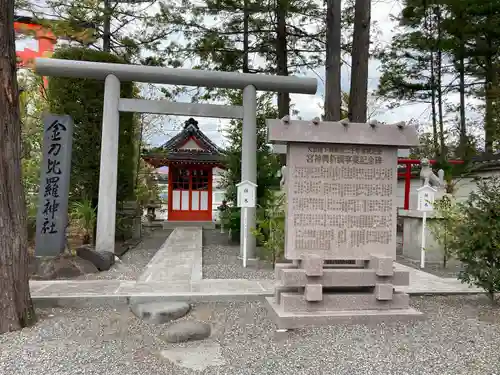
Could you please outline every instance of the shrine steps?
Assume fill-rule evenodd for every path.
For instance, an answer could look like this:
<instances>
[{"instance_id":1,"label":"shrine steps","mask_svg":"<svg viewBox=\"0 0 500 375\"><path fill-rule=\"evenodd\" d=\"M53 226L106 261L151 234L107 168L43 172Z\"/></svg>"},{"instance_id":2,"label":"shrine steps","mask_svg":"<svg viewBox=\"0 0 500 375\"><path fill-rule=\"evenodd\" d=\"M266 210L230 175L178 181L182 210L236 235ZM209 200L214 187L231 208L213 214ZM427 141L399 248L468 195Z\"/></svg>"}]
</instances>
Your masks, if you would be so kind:
<instances>
[{"instance_id":1,"label":"shrine steps","mask_svg":"<svg viewBox=\"0 0 500 375\"><path fill-rule=\"evenodd\" d=\"M215 229L215 223L211 221L164 221L163 224L163 229L173 229L181 227L200 227L203 229Z\"/></svg>"}]
</instances>

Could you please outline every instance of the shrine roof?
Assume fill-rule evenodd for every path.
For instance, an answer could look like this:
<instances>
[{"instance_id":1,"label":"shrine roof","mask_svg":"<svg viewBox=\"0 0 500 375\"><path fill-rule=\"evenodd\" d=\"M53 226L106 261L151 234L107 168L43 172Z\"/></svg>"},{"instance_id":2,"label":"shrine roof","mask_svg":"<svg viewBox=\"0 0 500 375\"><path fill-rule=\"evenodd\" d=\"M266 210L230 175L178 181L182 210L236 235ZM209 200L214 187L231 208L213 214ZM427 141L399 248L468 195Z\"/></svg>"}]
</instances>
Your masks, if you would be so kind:
<instances>
[{"instance_id":1,"label":"shrine roof","mask_svg":"<svg viewBox=\"0 0 500 375\"><path fill-rule=\"evenodd\" d=\"M164 163L171 161L174 162L186 161L184 162L193 162L211 164L222 164L225 159L225 152L213 142L199 129L198 123L195 119L191 118L186 121L182 130L177 134L161 146L148 150L143 151L142 158L150 163L156 160L153 164ZM184 148L189 142L193 142L191 147Z\"/></svg>"},{"instance_id":2,"label":"shrine roof","mask_svg":"<svg viewBox=\"0 0 500 375\"><path fill-rule=\"evenodd\" d=\"M193 161L209 163L220 163L224 161L225 157L223 154L214 154L196 150L180 150L175 152L170 153L167 155L160 153L149 153L143 156L144 159L165 159L169 161Z\"/></svg>"},{"instance_id":3,"label":"shrine roof","mask_svg":"<svg viewBox=\"0 0 500 375\"><path fill-rule=\"evenodd\" d=\"M198 123L195 119L191 118L185 122L183 130L177 134L161 146L158 151L163 151L169 153L182 151L178 149L187 142L190 137L195 138L199 143L205 153L218 154L223 154L223 151L213 142L199 129Z\"/></svg>"},{"instance_id":4,"label":"shrine roof","mask_svg":"<svg viewBox=\"0 0 500 375\"><path fill-rule=\"evenodd\" d=\"M472 172L487 171L498 171L500 168L500 153L492 154L483 153L477 156L476 156L471 159L472 168Z\"/></svg>"}]
</instances>

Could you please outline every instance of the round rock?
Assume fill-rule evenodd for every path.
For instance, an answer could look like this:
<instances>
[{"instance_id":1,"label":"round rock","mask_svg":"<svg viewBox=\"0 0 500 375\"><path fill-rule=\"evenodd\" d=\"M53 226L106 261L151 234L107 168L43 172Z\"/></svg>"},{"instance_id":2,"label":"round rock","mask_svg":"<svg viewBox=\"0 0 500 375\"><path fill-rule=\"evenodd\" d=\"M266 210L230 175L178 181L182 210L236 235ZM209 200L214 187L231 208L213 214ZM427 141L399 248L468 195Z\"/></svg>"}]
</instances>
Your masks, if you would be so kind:
<instances>
[{"instance_id":1,"label":"round rock","mask_svg":"<svg viewBox=\"0 0 500 375\"><path fill-rule=\"evenodd\" d=\"M183 302L152 302L150 303L146 303L134 304L130 306L131 309L134 314L141 319L149 323L156 324L163 324L182 317L188 313L190 309L190 304Z\"/></svg>"},{"instance_id":2,"label":"round rock","mask_svg":"<svg viewBox=\"0 0 500 375\"><path fill-rule=\"evenodd\" d=\"M165 337L165 341L172 343L178 343L197 340L202 340L210 336L211 332L211 326L206 323L194 321L183 321L181 322L177 322L168 327L166 331Z\"/></svg>"}]
</instances>

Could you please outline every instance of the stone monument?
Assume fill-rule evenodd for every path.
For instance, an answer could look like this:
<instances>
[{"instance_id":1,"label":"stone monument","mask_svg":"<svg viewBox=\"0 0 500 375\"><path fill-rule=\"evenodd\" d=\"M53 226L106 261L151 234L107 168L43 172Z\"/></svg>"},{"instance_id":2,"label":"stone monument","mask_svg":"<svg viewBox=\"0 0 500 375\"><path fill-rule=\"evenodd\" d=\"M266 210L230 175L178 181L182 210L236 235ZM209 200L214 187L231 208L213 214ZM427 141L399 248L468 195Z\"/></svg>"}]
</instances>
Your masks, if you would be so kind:
<instances>
[{"instance_id":1,"label":"stone monument","mask_svg":"<svg viewBox=\"0 0 500 375\"><path fill-rule=\"evenodd\" d=\"M59 255L66 249L66 232L69 220L68 213L68 202L71 168L73 121L71 117L67 115L44 114L43 119L44 128L43 145L43 159L41 165L41 170L39 194L39 202L36 225L35 256L49 256L54 257Z\"/></svg>"},{"instance_id":2,"label":"stone monument","mask_svg":"<svg viewBox=\"0 0 500 375\"><path fill-rule=\"evenodd\" d=\"M285 257L294 262L276 265L277 284L274 297L268 297L269 306L275 315L278 328L286 329L343 322L391 321L395 319L413 319L423 314L409 307L409 295L394 291L394 286L409 285L409 272L395 271L393 264L396 254L396 221L397 149L418 146L417 130L401 123L390 125L338 122L314 121L267 120L269 142L287 144L287 173L285 187L287 202L285 240ZM356 261L349 265L346 261Z\"/></svg>"}]
</instances>

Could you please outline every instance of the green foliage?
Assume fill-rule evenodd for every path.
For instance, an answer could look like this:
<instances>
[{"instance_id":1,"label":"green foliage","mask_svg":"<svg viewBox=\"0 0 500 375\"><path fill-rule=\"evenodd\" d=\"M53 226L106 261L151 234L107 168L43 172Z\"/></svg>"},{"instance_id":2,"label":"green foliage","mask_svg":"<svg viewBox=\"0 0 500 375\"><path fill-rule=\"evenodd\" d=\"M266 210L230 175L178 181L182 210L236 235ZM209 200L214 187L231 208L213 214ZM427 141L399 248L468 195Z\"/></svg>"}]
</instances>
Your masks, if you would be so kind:
<instances>
[{"instance_id":1,"label":"green foliage","mask_svg":"<svg viewBox=\"0 0 500 375\"><path fill-rule=\"evenodd\" d=\"M148 203L159 200L159 186L154 174L154 168L148 164L141 158L139 161L139 165L135 190L136 200L142 208Z\"/></svg>"},{"instance_id":2,"label":"green foliage","mask_svg":"<svg viewBox=\"0 0 500 375\"><path fill-rule=\"evenodd\" d=\"M286 40L287 68L290 74L301 70L305 67L316 67L324 63L324 32L323 28L324 8L314 1L293 0L279 1L275 4L254 1L230 0L206 0L204 6L187 10L184 4L178 9L170 8L171 23L176 25L175 29L188 37L188 43L184 46L172 41L165 51L173 59L168 63L173 65L187 58L192 59L194 55L198 56L199 66L224 71L243 71L246 58L250 55L248 72L277 74L277 21L276 15L280 10L284 12L286 20ZM248 13L248 34L251 35L248 51L244 51L244 30L245 6ZM265 59L264 66L257 66L252 63L255 55ZM206 17L214 18L218 21L207 26Z\"/></svg>"},{"instance_id":3,"label":"green foliage","mask_svg":"<svg viewBox=\"0 0 500 375\"><path fill-rule=\"evenodd\" d=\"M68 114L72 116L74 123L72 166L70 193L73 200L91 199L96 205L98 197L103 100L104 96L104 82L86 79L51 77L49 81L48 99L51 113ZM120 124L118 170L118 184L117 197L118 201L130 200L134 198L135 179L137 166L137 121L133 113L120 113ZM54 53L54 58L75 60L120 63L125 63L120 58L108 53L82 48L61 48ZM132 82L121 82L121 97L130 98L134 96L136 91Z\"/></svg>"},{"instance_id":4,"label":"green foliage","mask_svg":"<svg viewBox=\"0 0 500 375\"><path fill-rule=\"evenodd\" d=\"M91 240L93 229L96 223L97 216L96 209L93 205L91 200L85 199L86 200L72 202L70 209L70 216L72 223L76 225L83 233L82 244L89 244Z\"/></svg>"},{"instance_id":5,"label":"green foliage","mask_svg":"<svg viewBox=\"0 0 500 375\"><path fill-rule=\"evenodd\" d=\"M462 282L484 288L493 302L495 293L500 292L500 177L477 180L477 191L471 193L467 201L463 203L457 203L455 207L443 208L439 211L445 219L446 229L442 226L438 230L447 232L446 242L450 253L463 263L463 268L458 277Z\"/></svg>"},{"instance_id":6,"label":"green foliage","mask_svg":"<svg viewBox=\"0 0 500 375\"><path fill-rule=\"evenodd\" d=\"M166 39L171 31L168 22L169 12L162 12L154 11L153 5L158 2L153 1L137 4L125 1L116 2L110 1L110 6L106 10L104 1L90 0L69 1L65 0L49 0L45 1L42 8L35 0L21 0L16 2L17 11L30 12L44 27L49 27L57 37L62 37L80 45L97 49L102 49L101 41L104 35L104 26L106 15L110 18L110 51L129 61L139 62L141 50L146 49L154 52L161 42Z\"/></svg>"},{"instance_id":7,"label":"green foliage","mask_svg":"<svg viewBox=\"0 0 500 375\"><path fill-rule=\"evenodd\" d=\"M19 85L22 89L20 96L20 109L22 132L22 174L26 200L27 212L28 234L28 239L33 242L36 231L36 217L38 205L40 176L40 171L42 152L43 124L41 118L42 114L47 108L47 102L43 94L42 87L42 79L27 71L19 75Z\"/></svg>"},{"instance_id":8,"label":"green foliage","mask_svg":"<svg viewBox=\"0 0 500 375\"><path fill-rule=\"evenodd\" d=\"M124 241L130 238L131 236L132 228L133 224L131 218L127 215L117 212L116 217L116 222L115 238Z\"/></svg>"},{"instance_id":9,"label":"green foliage","mask_svg":"<svg viewBox=\"0 0 500 375\"><path fill-rule=\"evenodd\" d=\"M277 155L272 153L267 142L267 128L265 122L265 118L277 118L277 113L272 101L272 95L268 94L263 94L258 98L257 107L257 181L256 202L258 206L265 208L267 203L267 195L270 190L277 190L279 187L279 178L277 177L279 168L279 163ZM230 146L226 150L226 169L223 174L221 184L225 191L225 197L227 201L232 203L232 207L227 214L225 226L234 233L239 232L240 230L239 220L240 216L240 209L236 207L237 201L237 190L236 186L241 180L242 121L232 121L227 131L226 135ZM227 90L225 94L229 97L231 105L242 105L242 98L241 91L235 91Z\"/></svg>"},{"instance_id":10,"label":"green foliage","mask_svg":"<svg viewBox=\"0 0 500 375\"><path fill-rule=\"evenodd\" d=\"M253 230L252 232L259 242L263 245L264 253L259 255L263 258L271 261L273 265L284 256L285 238L285 207L286 201L285 194L278 192L271 192L267 197L266 208L262 210L257 221L258 227Z\"/></svg>"},{"instance_id":11,"label":"green foliage","mask_svg":"<svg viewBox=\"0 0 500 375\"><path fill-rule=\"evenodd\" d=\"M236 207L228 207L225 211L221 212L220 218L222 225L223 223L224 228L230 231L233 239L239 241L240 226L241 220L241 212L240 208Z\"/></svg>"},{"instance_id":12,"label":"green foliage","mask_svg":"<svg viewBox=\"0 0 500 375\"><path fill-rule=\"evenodd\" d=\"M267 142L267 128L265 122L265 118L277 118L277 113L272 101L272 95L265 94L258 97L257 110L257 204L265 207L266 203L265 200L266 192L270 189L277 189L279 186L279 178L277 177L279 166L277 155L272 153ZM232 121L226 135L228 140L229 146L226 150L226 170L223 176L222 185L225 190L226 199L236 207L236 186L241 180L241 158L242 136L242 121ZM231 105L242 105L242 99L241 92L232 92L230 98Z\"/></svg>"},{"instance_id":13,"label":"green foliage","mask_svg":"<svg viewBox=\"0 0 500 375\"><path fill-rule=\"evenodd\" d=\"M459 222L463 219L463 215L457 202L449 195L445 195L444 197L434 202L433 207L437 215L435 220L428 220L428 228L436 240L443 252L443 268L446 268L447 262L454 254L450 245L453 241L456 241L456 234L455 223Z\"/></svg>"},{"instance_id":14,"label":"green foliage","mask_svg":"<svg viewBox=\"0 0 500 375\"><path fill-rule=\"evenodd\" d=\"M466 113L466 97L484 99L484 105L477 106L484 114L485 150L490 153L497 147L500 134L499 110L500 106L500 89L497 65L500 51L500 40L498 31L500 26L500 1L458 0L442 0L437 2L417 0L405 0L399 18L401 28L393 38L391 45L378 56L381 61L382 74L379 85L379 94L393 101L394 107L419 102L430 103L430 114L433 127L433 150L435 156L449 154L446 149L459 136L459 147L455 146L455 154L466 158L470 157L471 134L477 133L471 129L472 122ZM460 92L460 105L451 107L446 101L448 93ZM450 116L457 110L459 116ZM450 80L446 76L455 77ZM442 124L448 125L446 130Z\"/></svg>"}]
</instances>

